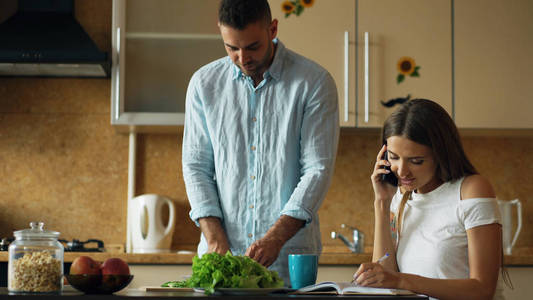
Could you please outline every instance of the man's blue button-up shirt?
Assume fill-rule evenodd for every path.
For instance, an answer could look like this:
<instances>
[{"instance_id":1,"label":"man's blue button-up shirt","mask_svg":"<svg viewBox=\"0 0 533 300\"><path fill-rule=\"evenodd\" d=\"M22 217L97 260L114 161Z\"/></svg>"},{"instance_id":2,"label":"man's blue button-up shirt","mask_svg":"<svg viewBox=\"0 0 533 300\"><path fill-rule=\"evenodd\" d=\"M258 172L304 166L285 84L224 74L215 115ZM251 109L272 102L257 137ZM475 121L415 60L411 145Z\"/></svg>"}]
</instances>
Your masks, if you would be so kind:
<instances>
[{"instance_id":1,"label":"man's blue button-up shirt","mask_svg":"<svg viewBox=\"0 0 533 300\"><path fill-rule=\"evenodd\" d=\"M228 237L231 251L236 255L242 255L255 240L260 239L282 214L306 221L306 226L284 245L278 260L271 266L287 279L287 255L292 252L320 254L321 250L320 232L317 212L326 194L332 176L339 134L337 90L334 81L328 72L317 64L285 48L281 42L275 40L277 46L273 62L264 75L263 81L255 87L251 78L247 76L226 56L201 68L193 75L187 91L185 124L182 153L183 175L191 207L190 216L196 223L199 218L213 216L220 218ZM207 251L207 244L203 234L197 251L201 255Z\"/></svg>"}]
</instances>

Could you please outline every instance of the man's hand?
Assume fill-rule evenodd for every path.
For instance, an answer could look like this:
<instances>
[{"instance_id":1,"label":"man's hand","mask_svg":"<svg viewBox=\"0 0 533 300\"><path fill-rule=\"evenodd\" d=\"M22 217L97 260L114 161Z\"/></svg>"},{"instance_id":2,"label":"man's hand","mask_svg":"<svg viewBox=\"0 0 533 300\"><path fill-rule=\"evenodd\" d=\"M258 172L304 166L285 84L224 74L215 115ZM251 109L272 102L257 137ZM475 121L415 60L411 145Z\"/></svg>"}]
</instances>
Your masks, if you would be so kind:
<instances>
[{"instance_id":1,"label":"man's hand","mask_svg":"<svg viewBox=\"0 0 533 300\"><path fill-rule=\"evenodd\" d=\"M277 258L282 247L284 243L281 241L274 238L270 238L266 236L254 242L246 251L245 255L255 260L266 267L270 266Z\"/></svg>"},{"instance_id":2,"label":"man's hand","mask_svg":"<svg viewBox=\"0 0 533 300\"><path fill-rule=\"evenodd\" d=\"M283 214L268 231L264 237L254 242L246 251L245 255L255 260L266 267L270 266L278 257L281 249L286 242L291 238L304 226L305 222L304 220L300 220Z\"/></svg>"},{"instance_id":3,"label":"man's hand","mask_svg":"<svg viewBox=\"0 0 533 300\"><path fill-rule=\"evenodd\" d=\"M229 243L225 232L222 226L219 218L215 217L206 217L198 219L202 231L207 241L208 248L207 253L215 252L224 255L229 249Z\"/></svg>"},{"instance_id":4,"label":"man's hand","mask_svg":"<svg viewBox=\"0 0 533 300\"><path fill-rule=\"evenodd\" d=\"M210 253L215 252L224 255L229 251L229 245L227 241L221 241L213 240L215 241L210 241L206 244L208 245L207 253Z\"/></svg>"}]
</instances>

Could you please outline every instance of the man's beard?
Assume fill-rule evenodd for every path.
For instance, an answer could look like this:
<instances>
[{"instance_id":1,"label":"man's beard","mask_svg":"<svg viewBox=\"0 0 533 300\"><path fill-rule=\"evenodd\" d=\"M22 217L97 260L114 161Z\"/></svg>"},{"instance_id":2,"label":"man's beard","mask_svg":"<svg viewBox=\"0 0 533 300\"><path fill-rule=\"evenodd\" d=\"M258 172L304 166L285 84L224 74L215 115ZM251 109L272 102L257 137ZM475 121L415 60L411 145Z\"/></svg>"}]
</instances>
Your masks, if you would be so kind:
<instances>
[{"instance_id":1,"label":"man's beard","mask_svg":"<svg viewBox=\"0 0 533 300\"><path fill-rule=\"evenodd\" d=\"M268 48L265 55L261 61L253 61L250 63L246 64L246 66L250 65L253 67L250 69L246 69L244 65L239 65L239 69L240 68L242 72L251 77L258 77L263 75L263 72L265 72L272 57L272 50L273 52L272 42L270 42L268 46Z\"/></svg>"}]
</instances>

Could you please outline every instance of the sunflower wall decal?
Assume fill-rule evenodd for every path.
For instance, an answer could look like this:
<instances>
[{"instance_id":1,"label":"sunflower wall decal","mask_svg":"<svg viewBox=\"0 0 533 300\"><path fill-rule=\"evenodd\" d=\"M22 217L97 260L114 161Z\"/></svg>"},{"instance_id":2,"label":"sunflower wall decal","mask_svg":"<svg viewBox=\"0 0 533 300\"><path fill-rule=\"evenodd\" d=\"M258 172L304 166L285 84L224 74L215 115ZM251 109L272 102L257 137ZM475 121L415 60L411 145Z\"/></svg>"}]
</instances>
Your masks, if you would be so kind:
<instances>
[{"instance_id":1,"label":"sunflower wall decal","mask_svg":"<svg viewBox=\"0 0 533 300\"><path fill-rule=\"evenodd\" d=\"M282 4L281 8L282 10L285 14L285 18L287 18L292 14L296 14L294 15L299 16L304 10L304 8L308 8L314 5L314 0L291 0L289 1L284 1Z\"/></svg>"},{"instance_id":2,"label":"sunflower wall decal","mask_svg":"<svg viewBox=\"0 0 533 300\"><path fill-rule=\"evenodd\" d=\"M420 68L420 66L417 66L413 58L409 57L401 57L397 65L399 73L397 77L397 84L399 84L404 80L406 76L415 77L420 77L420 75L418 71Z\"/></svg>"}]
</instances>

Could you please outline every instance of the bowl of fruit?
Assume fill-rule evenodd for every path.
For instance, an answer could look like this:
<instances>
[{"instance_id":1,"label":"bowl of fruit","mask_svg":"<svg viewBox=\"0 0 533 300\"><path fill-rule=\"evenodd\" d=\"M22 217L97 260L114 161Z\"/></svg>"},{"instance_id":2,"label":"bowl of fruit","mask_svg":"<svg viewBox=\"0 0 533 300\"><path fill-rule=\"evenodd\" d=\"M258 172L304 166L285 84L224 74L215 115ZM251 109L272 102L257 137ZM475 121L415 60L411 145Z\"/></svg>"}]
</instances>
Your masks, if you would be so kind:
<instances>
[{"instance_id":1,"label":"bowl of fruit","mask_svg":"<svg viewBox=\"0 0 533 300\"><path fill-rule=\"evenodd\" d=\"M130 273L128 264L120 258L110 258L105 260L102 264L87 256L80 256L74 260L70 268L70 273L65 276L69 284L76 289L87 294L109 294L120 291L124 288L132 281L133 277Z\"/></svg>"}]
</instances>

